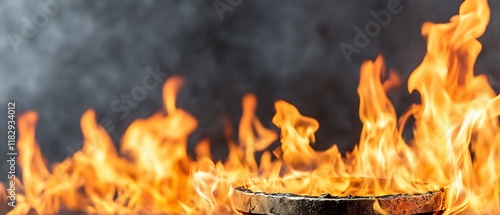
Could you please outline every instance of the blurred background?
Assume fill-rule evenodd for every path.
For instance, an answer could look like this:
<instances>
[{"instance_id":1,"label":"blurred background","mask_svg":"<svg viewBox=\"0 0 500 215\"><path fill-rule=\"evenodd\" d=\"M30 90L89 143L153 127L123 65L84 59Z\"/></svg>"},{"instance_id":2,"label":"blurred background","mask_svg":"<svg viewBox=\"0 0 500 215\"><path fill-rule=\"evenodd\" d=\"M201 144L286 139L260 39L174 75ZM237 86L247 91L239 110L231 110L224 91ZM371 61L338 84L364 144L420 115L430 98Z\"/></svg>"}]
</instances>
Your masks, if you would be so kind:
<instances>
[{"instance_id":1,"label":"blurred background","mask_svg":"<svg viewBox=\"0 0 500 215\"><path fill-rule=\"evenodd\" d=\"M93 107L98 115L98 121L107 123L109 132L117 146L127 126L135 119L146 117L162 109L161 86L168 76L181 75L187 80L178 97L177 106L193 114L198 120L198 128L189 139L189 152L203 138L210 138L216 158L222 159L227 152L223 132L223 118L228 118L236 132L241 112L241 97L247 93L255 93L258 98L257 114L264 126L277 130L271 123L274 100L283 99L295 105L303 114L317 119L320 124L315 148L321 151L336 143L342 152L350 151L359 139L361 124L358 117L358 97L356 91L361 63L383 53L389 67L397 69L404 83L389 95L400 115L419 97L406 91L406 81L410 73L421 61L426 51L425 41L419 32L424 21L446 22L457 13L462 1L456 0L390 0L401 4L402 12L392 15L390 22L362 49L346 58L339 45L343 42L354 45L355 27L363 29L368 22L375 20L371 13L387 9L389 0L354 1L350 0L322 1L267 1L263 0L167 1L144 0L140 1L0 0L0 101L2 105L0 131L6 131L7 101L16 101L18 113L34 110L40 114L36 137L48 162L59 162L81 147L82 136L79 121L85 110ZM476 72L486 74L495 82L500 82L500 42L500 2L491 0L490 5L492 12L490 24L485 34L480 40L484 45L476 66ZM7 150L7 142L3 141L0 151L2 160ZM0 162L0 172L7 172L7 162ZM0 181L5 181L7 174L1 173ZM6 132L0 132L2 140L6 140Z\"/></svg>"}]
</instances>

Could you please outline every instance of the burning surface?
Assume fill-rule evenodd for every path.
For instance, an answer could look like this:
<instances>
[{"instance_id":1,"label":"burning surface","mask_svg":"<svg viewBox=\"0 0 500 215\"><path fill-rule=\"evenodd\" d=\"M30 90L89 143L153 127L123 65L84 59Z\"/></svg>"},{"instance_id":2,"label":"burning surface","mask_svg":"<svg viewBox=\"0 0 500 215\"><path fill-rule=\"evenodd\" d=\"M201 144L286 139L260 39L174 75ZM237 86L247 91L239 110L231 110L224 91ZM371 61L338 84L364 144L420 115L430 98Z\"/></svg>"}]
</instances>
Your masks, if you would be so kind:
<instances>
[{"instance_id":1,"label":"burning surface","mask_svg":"<svg viewBox=\"0 0 500 215\"><path fill-rule=\"evenodd\" d=\"M88 110L81 119L82 132L85 138L82 150L51 168L47 167L35 140L36 112L25 113L19 120L20 138L18 142L19 158L23 179L17 195L17 206L9 213L16 214L36 213L41 214L53 214L66 210L89 213L112 213L116 214L157 213L217 214L237 212L233 200L234 188L243 184L251 184L253 192L289 193L318 196L324 193L334 196L380 196L400 194L420 195L443 188L448 189L445 214L454 214L466 211L477 213L500 213L500 127L498 117L500 113L500 99L490 87L485 76L474 76L473 66L482 46L476 39L483 34L489 19L490 11L486 0L465 0L460 9L460 13L445 24L425 23L421 31L427 39L427 55L408 80L408 91L419 91L422 103L413 105L399 120L385 91L401 83L395 73L389 73L387 81L381 82L385 69L382 57L362 64L358 93L360 98L359 115L363 125L359 144L343 158L335 145L326 151L318 152L311 148L319 124L315 119L301 115L294 106L284 101L275 102L276 114L272 122L281 129L281 146L271 152L266 150L279 135L265 128L255 116L256 98L252 94L244 97L238 144L228 140L230 150L228 160L215 162L210 158L209 142L201 142L196 149L197 159L190 158L186 152L187 138L197 125L195 118L175 105L176 94L183 81L180 77L172 77L164 85L164 110L146 119L134 121L123 136L119 152L115 149L107 133L96 123L94 110ZM409 117L415 118L413 141L407 142L400 135ZM259 151L265 151L258 165L254 153ZM386 212L382 205L372 203L375 211ZM288 180L300 177L304 180Z\"/></svg>"},{"instance_id":2,"label":"burning surface","mask_svg":"<svg viewBox=\"0 0 500 215\"><path fill-rule=\"evenodd\" d=\"M401 195L369 196L352 196L350 195L341 197L328 194L317 196L304 196L292 194L253 192L243 186L236 188L233 196L236 209L244 214L311 214L362 214L367 215L384 213L386 211L390 214L436 214L445 210L446 202L446 195L444 190L434 191L422 194L412 195Z\"/></svg>"}]
</instances>

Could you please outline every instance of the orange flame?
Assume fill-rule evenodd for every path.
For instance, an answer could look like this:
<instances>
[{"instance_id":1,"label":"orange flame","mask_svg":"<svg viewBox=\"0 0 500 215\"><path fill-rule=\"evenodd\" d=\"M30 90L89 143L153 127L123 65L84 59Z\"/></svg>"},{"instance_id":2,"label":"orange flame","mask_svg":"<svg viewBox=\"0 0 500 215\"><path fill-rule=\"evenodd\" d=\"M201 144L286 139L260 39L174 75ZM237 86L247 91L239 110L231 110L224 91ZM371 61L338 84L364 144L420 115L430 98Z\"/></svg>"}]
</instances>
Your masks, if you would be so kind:
<instances>
[{"instance_id":1,"label":"orange flame","mask_svg":"<svg viewBox=\"0 0 500 215\"><path fill-rule=\"evenodd\" d=\"M446 214L470 213L500 214L500 99L488 84L486 77L474 75L473 66L482 46L476 39L484 33L490 14L487 0L466 0L461 6L459 14L445 24L424 23L422 30L428 41L427 53L420 66L413 72L408 81L408 91L419 91L422 103L414 105L398 119L395 110L385 92L403 83L392 69L386 81L380 81L386 70L382 56L362 64L358 92L360 100L359 115L363 126L359 142L353 151L343 156L335 145L323 152L316 151L311 147L320 124L314 119L302 115L296 107L284 101L277 101L274 106L277 112L272 121L281 130L280 147L270 152L268 148L277 137L276 133L264 127L255 115L257 98L250 94L243 98L243 112L239 127L238 144L232 141L229 125L225 130L228 138L229 155L225 161L213 161L210 152L210 143L205 139L196 146L196 159L191 158L186 151L188 137L197 127L197 120L184 110L177 108L175 102L177 93L184 81L179 76L168 79L163 88L165 110L148 118L135 120L125 132L118 152L105 130L96 123L94 110L89 110L82 115L81 124L84 141L82 149L61 163L48 168L35 139L36 112L27 112L19 118L19 163L22 169L22 185L18 182L17 205L9 214L47 213L52 214L68 211L119 214L162 213L209 214L236 213L231 198L234 187L247 184L255 191L292 193L306 195L319 195L325 193L338 196L353 195L363 196L406 193L413 194L446 188L448 193ZM415 118L412 141L406 143L401 134L409 117ZM380 213L385 213L377 202L373 208ZM3 188L0 201L7 201ZM264 151L258 163L256 152Z\"/></svg>"},{"instance_id":2,"label":"orange flame","mask_svg":"<svg viewBox=\"0 0 500 215\"><path fill-rule=\"evenodd\" d=\"M410 111L416 119L413 144L415 151L419 152L418 171L423 180L435 182L442 186L450 186L449 199L450 204L448 212L453 213L464 211L469 205L469 210L479 213L493 213L498 210L500 196L498 194L499 185L498 174L491 171L499 168L500 157L494 154L499 142L498 111L499 105L494 103L496 95L489 85L485 76L475 76L473 68L476 59L481 49L481 44L476 39L483 34L488 23L490 12L486 0L467 0L461 6L459 15L452 17L451 22L446 24L425 23L422 30L423 34L428 39L427 54L421 64L412 74L407 85L410 91L417 90L421 94L422 104L414 106ZM472 147L475 157L474 163L468 145Z\"/></svg>"}]
</instances>

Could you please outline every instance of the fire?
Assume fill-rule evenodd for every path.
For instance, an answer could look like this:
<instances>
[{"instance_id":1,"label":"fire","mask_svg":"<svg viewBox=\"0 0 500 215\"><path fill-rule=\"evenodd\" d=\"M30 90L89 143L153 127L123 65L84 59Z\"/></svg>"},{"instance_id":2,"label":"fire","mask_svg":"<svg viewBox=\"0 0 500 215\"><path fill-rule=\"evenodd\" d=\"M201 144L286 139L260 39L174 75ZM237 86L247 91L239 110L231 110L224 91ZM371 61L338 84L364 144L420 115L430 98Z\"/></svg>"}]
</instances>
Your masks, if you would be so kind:
<instances>
[{"instance_id":1,"label":"fire","mask_svg":"<svg viewBox=\"0 0 500 215\"><path fill-rule=\"evenodd\" d=\"M343 156L335 145L326 151L318 152L312 148L319 125L315 119L302 115L296 107L284 101L275 102L276 114L271 121L280 129L280 148L268 149L278 136L275 132L264 127L254 113L257 106L257 98L250 93L243 98L243 112L240 123L237 143L231 140L230 125L226 129L229 154L225 161L212 161L209 142L205 139L196 146L196 158L190 157L186 151L188 137L197 127L197 120L187 112L175 106L176 95L184 80L178 76L168 79L163 88L165 110L148 118L135 120L127 130L117 151L105 130L96 123L95 112L89 109L82 117L81 124L84 141L82 149L61 163L48 168L35 139L36 112L28 112L19 118L19 162L22 169L22 185L18 182L17 205L9 214L52 214L68 211L94 213L134 214L143 213L207 214L236 213L231 197L234 187L246 184L254 191L292 193L302 195L320 195L326 193L335 196L368 196L407 193L416 194L445 188L448 194L446 214L467 213L500 213L500 99L491 88L485 76L475 76L473 66L482 46L477 39L483 34L489 21L490 11L486 0L465 0L458 14L445 24L425 23L421 32L427 39L427 54L408 80L408 90L420 93L421 103L415 104L399 118L386 94L387 90L403 83L394 71L390 71L385 81L381 81L386 72L382 56L362 64L358 92L360 100L359 114L363 127L359 142L353 151ZM414 117L413 139L407 142L401 134L409 117ZM258 163L254 153L264 151ZM6 201L3 188L0 201ZM375 210L385 214L376 203Z\"/></svg>"},{"instance_id":2,"label":"fire","mask_svg":"<svg viewBox=\"0 0 500 215\"><path fill-rule=\"evenodd\" d=\"M427 48L428 52L420 66L412 73L408 83L408 90L420 92L422 100L421 105L416 105L409 111L416 119L414 134L415 138L411 144L422 158L417 161L419 175L423 180L435 182L442 186L450 186L449 199L451 212L460 211L467 209L479 213L499 213L500 197L499 193L500 185L499 175L500 161L498 150L500 139L500 128L498 124L499 97L495 98L495 92L491 89L485 76L475 76L473 68L476 59L481 49L481 44L477 40L484 32L489 21L490 11L486 0L467 0L460 6L460 14L451 18L451 22L446 24L425 23L422 30L423 35L427 37L428 43ZM468 148L472 148L473 156Z\"/></svg>"}]
</instances>

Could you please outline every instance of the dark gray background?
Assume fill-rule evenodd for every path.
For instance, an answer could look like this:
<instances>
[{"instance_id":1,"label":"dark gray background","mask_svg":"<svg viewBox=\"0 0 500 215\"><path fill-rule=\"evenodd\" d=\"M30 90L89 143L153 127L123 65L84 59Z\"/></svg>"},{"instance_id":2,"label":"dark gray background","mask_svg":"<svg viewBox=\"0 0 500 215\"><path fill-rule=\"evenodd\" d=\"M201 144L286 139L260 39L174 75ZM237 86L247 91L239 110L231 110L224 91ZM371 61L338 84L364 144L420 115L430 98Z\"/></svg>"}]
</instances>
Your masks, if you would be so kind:
<instances>
[{"instance_id":1,"label":"dark gray background","mask_svg":"<svg viewBox=\"0 0 500 215\"><path fill-rule=\"evenodd\" d=\"M362 28L371 18L370 11L386 9L387 0L284 1L244 0L230 12L225 12L223 22L218 16L211 1L96 1L71 1L62 5L57 14L31 38L16 52L9 41L9 35L22 35L23 18L32 19L33 15L42 10L39 4L48 0L0 0L0 106L4 107L0 131L6 131L6 104L10 99L17 102L18 112L34 110L41 114L36 136L49 162L60 161L73 152L67 149L80 147L81 136L79 120L85 110L95 107L99 118L111 118L116 128L111 134L116 143L132 120L141 117L146 117L161 109L161 86L147 93L147 98L131 111L130 116L123 120L111 108L111 102L141 84L146 72L144 68L158 66L164 72L181 75L186 78L186 84L179 95L177 105L194 115L199 121L199 128L190 138L190 146L194 146L201 138L210 137L214 143L214 152L219 159L227 151L222 135L222 117L229 117L236 132L241 110L241 97L248 92L256 93L259 100L257 117L269 128L273 113L273 102L278 99L284 99L296 105L302 113L318 119L321 125L317 135L316 149L326 149L334 143L338 144L342 152L349 151L358 140L361 127L358 117L358 97L356 92L361 62L383 53L389 66L398 70L405 82L411 72L421 61L425 53L425 42L419 32L424 21L447 22L451 16L458 13L458 7L462 1L454 0L402 0L404 11L392 17L390 24L359 54L354 54L352 63L347 63L339 47L340 42L353 43L355 25ZM476 67L478 73L485 73L495 77L499 75L500 49L500 2L491 0L492 17L486 33L481 39L484 45ZM389 96L401 115L413 101L418 100L418 95L408 95L405 84ZM6 143L0 149L2 161L7 149ZM7 165L1 161L1 172L5 172ZM0 132L1 139L6 141L6 132ZM0 180L4 180L7 174L0 174Z\"/></svg>"}]
</instances>

